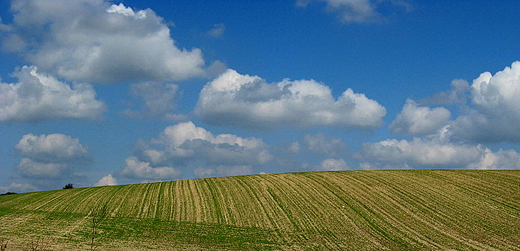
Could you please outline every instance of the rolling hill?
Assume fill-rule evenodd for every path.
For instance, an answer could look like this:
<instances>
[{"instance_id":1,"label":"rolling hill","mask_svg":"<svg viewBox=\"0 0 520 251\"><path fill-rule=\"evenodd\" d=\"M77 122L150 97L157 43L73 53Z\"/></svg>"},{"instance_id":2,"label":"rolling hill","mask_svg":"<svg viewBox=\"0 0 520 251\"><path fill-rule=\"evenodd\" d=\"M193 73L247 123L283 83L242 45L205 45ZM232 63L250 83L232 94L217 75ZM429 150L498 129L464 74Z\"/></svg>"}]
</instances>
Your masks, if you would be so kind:
<instances>
[{"instance_id":1,"label":"rolling hill","mask_svg":"<svg viewBox=\"0 0 520 251\"><path fill-rule=\"evenodd\" d=\"M32 245L41 249L58 250L175 250L520 250L520 171L440 170L398 170L392 171L358 171L273 174L187 180L154 183L70 189L0 196L0 242L9 244L6 250L21 250ZM104 207L108 215L96 226L95 245L91 246L93 212L97 212Z\"/></svg>"}]
</instances>

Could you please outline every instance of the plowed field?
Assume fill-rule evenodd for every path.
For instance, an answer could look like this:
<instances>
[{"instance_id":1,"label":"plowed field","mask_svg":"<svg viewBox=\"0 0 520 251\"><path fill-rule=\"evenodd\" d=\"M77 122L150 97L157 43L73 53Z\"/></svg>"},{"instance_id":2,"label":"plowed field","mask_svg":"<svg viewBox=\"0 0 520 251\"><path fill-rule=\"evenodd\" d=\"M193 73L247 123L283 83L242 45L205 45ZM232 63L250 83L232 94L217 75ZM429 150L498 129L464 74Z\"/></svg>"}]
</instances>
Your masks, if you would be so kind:
<instances>
[{"instance_id":1,"label":"plowed field","mask_svg":"<svg viewBox=\"0 0 520 251\"><path fill-rule=\"evenodd\" d=\"M434 170L401 171L368 171L322 172L242 176L105 187L82 188L0 196L0 240L9 241L7 250L20 250L36 240L53 250L90 250L91 218L90 211L107 205L108 216L100 225L96 240L97 250L355 250L520 250L520 171Z\"/></svg>"}]
</instances>

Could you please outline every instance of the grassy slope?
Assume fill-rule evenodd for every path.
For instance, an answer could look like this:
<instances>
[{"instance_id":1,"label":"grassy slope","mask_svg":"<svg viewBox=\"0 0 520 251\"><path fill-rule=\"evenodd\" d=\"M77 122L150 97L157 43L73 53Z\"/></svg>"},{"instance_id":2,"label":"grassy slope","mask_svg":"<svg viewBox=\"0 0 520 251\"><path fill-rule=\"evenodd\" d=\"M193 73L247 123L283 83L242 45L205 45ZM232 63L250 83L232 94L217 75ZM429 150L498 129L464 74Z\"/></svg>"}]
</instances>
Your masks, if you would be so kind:
<instances>
[{"instance_id":1,"label":"grassy slope","mask_svg":"<svg viewBox=\"0 0 520 251\"><path fill-rule=\"evenodd\" d=\"M98 208L107 203L110 217L103 222L97 240L100 250L192 249L293 250L386 250L520 250L520 171L463 171L416 171L361 171L296 173L231 177L105 187L85 188L0 196L0 238L9 239L11 248L19 248L34 240L49 244L55 250L72 250L88 248L90 219L88 215L92 208Z\"/></svg>"}]
</instances>

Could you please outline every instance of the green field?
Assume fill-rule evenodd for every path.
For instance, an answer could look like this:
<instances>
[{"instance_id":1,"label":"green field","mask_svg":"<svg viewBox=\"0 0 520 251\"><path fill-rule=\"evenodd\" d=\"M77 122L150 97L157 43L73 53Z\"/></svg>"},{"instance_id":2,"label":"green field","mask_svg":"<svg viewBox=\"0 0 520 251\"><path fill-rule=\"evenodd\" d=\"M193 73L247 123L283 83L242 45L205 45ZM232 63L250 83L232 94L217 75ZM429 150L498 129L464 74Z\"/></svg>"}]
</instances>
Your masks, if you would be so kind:
<instances>
[{"instance_id":1,"label":"green field","mask_svg":"<svg viewBox=\"0 0 520 251\"><path fill-rule=\"evenodd\" d=\"M94 241L98 250L354 250L520 250L520 171L434 170L394 171L357 171L296 173L215 178L117 186L71 189L0 196L0 241L8 241L8 250L22 250L35 243L45 245L50 250L89 250L92 227L91 210L107 206L108 215L101 223Z\"/></svg>"}]
</instances>

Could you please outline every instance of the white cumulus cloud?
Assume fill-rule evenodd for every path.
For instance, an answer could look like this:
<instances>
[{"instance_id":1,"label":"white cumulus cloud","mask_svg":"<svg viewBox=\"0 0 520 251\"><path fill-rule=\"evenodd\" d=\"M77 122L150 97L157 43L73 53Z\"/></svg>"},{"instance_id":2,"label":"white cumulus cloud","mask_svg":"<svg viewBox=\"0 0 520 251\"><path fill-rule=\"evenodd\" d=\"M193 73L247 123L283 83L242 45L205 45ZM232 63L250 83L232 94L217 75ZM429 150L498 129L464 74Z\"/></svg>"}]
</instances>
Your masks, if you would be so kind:
<instances>
[{"instance_id":1,"label":"white cumulus cloud","mask_svg":"<svg viewBox=\"0 0 520 251\"><path fill-rule=\"evenodd\" d=\"M427 140L420 138L414 138L412 141L391 139L375 143L364 143L361 152L364 159L368 159L376 161L407 164L413 167L457 167L461 168L465 167L469 164L479 160L483 149L480 147L470 145L458 144L433 140Z\"/></svg>"},{"instance_id":2,"label":"white cumulus cloud","mask_svg":"<svg viewBox=\"0 0 520 251\"><path fill-rule=\"evenodd\" d=\"M10 185L6 186L0 186L0 193L13 192L17 192L15 193L34 191L38 189L34 186L30 184L23 184L12 182Z\"/></svg>"},{"instance_id":3,"label":"white cumulus cloud","mask_svg":"<svg viewBox=\"0 0 520 251\"><path fill-rule=\"evenodd\" d=\"M485 72L472 81L471 86L466 80L456 79L452 81L450 91L442 92L420 100L419 103L425 105L432 104L459 105L458 116L452 120L448 120L450 112L445 108L441 107L433 108L422 106L408 100L402 111L390 126L391 132L415 135L423 135L430 134L443 125L448 125L447 131L452 141L471 143L499 143L503 142L514 143L520 142L520 62L516 61L509 67L495 73Z\"/></svg>"},{"instance_id":4,"label":"white cumulus cloud","mask_svg":"<svg viewBox=\"0 0 520 251\"><path fill-rule=\"evenodd\" d=\"M210 164L229 165L260 164L266 163L273 158L266 148L266 146L261 139L251 138L244 138L231 134L223 134L215 135L201 127L197 127L191 122L184 122L165 128L158 139L152 140L150 145L142 151L141 156L144 156L154 164L165 163L176 159L179 160L202 159Z\"/></svg>"},{"instance_id":5,"label":"white cumulus cloud","mask_svg":"<svg viewBox=\"0 0 520 251\"><path fill-rule=\"evenodd\" d=\"M99 181L94 184L94 186L109 186L118 185L116 177L115 179L110 173L109 175L102 177Z\"/></svg>"},{"instance_id":6,"label":"white cumulus cloud","mask_svg":"<svg viewBox=\"0 0 520 251\"><path fill-rule=\"evenodd\" d=\"M23 177L31 179L57 179L71 177L73 174L73 167L70 166L64 163L45 162L41 162L35 161L29 158L23 158L15 170L20 173Z\"/></svg>"},{"instance_id":7,"label":"white cumulus cloud","mask_svg":"<svg viewBox=\"0 0 520 251\"><path fill-rule=\"evenodd\" d=\"M130 80L151 81L159 81L180 80L205 74L202 68L204 64L201 51L197 49L190 50L178 48L170 35L170 30L163 19L150 9L135 11L121 3L116 5L104 0L60 0L50 1L28 0L13 0L11 7L14 17L13 23L8 25L8 37L4 41L3 48L23 55L30 62L45 71L70 80L91 82L116 83Z\"/></svg>"},{"instance_id":8,"label":"white cumulus cloud","mask_svg":"<svg viewBox=\"0 0 520 251\"><path fill-rule=\"evenodd\" d=\"M148 180L160 180L175 179L181 175L181 171L172 167L167 166L153 167L147 162L141 161L134 156L131 156L125 160L125 164L123 168L119 173L119 175L129 178Z\"/></svg>"},{"instance_id":9,"label":"white cumulus cloud","mask_svg":"<svg viewBox=\"0 0 520 251\"><path fill-rule=\"evenodd\" d=\"M209 123L220 125L228 125L247 128L262 129L273 129L285 126L300 127L333 126L343 128L353 128L374 129L382 123L382 118L386 113L386 109L374 100L369 99L363 94L354 93L351 89L347 89L337 100L332 95L330 88L313 80L307 80L291 81L286 79L278 83L269 84L257 76L242 75L233 70L229 70L208 84L201 91L196 108L196 113Z\"/></svg>"},{"instance_id":10,"label":"white cumulus cloud","mask_svg":"<svg viewBox=\"0 0 520 251\"><path fill-rule=\"evenodd\" d=\"M0 83L0 121L9 122L32 122L65 118L80 119L87 119L91 120L100 119L106 107L102 101L96 100L96 93L90 85L86 84L75 84L71 86L45 74L39 73L36 67L31 67L25 66L14 74L18 79L20 83L7 84L9 83Z\"/></svg>"},{"instance_id":11,"label":"white cumulus cloud","mask_svg":"<svg viewBox=\"0 0 520 251\"><path fill-rule=\"evenodd\" d=\"M402 140L390 139L374 143L365 143L357 156L361 159L366 161L359 166L364 169L377 169L384 167L393 169L436 168L448 168L489 169L520 169L520 154L513 150L505 150L501 149L496 152L480 144L457 143L450 141L450 134L448 126L438 131L438 134L422 138L415 137L413 140Z\"/></svg>"},{"instance_id":12,"label":"white cumulus cloud","mask_svg":"<svg viewBox=\"0 0 520 251\"><path fill-rule=\"evenodd\" d=\"M330 158L332 159L327 159L323 160L320 164L315 167L316 170L325 171L336 171L347 170L350 168L349 167L346 162L342 159L334 159Z\"/></svg>"},{"instance_id":13,"label":"white cumulus cloud","mask_svg":"<svg viewBox=\"0 0 520 251\"><path fill-rule=\"evenodd\" d=\"M203 177L212 176L217 173L222 175L236 173L244 174L247 167L253 168L255 166L264 164L270 161L274 158L269 152L266 145L262 140L253 137L249 138L244 138L231 134L221 134L215 135L201 127L198 127L190 121L166 127L160 134L158 138L153 139L147 142L142 140L137 144L135 151L135 155L128 159L125 167L120 174L126 176L132 176L127 174L135 173L132 175L137 178L145 178L135 174L136 173L144 173L155 172L156 168L165 167L173 167L177 168L192 167L193 165L204 166L204 168L194 169L195 175L199 177ZM219 169L218 166L224 166L224 169ZM131 170L142 170L138 172ZM155 177L160 177L158 173Z\"/></svg>"},{"instance_id":14,"label":"white cumulus cloud","mask_svg":"<svg viewBox=\"0 0 520 251\"><path fill-rule=\"evenodd\" d=\"M401 112L397 116L396 120L390 124L390 132L414 135L422 135L433 134L448 123L451 114L450 111L443 107L431 108L418 106L413 100L407 100Z\"/></svg>"},{"instance_id":15,"label":"white cumulus cloud","mask_svg":"<svg viewBox=\"0 0 520 251\"><path fill-rule=\"evenodd\" d=\"M488 148L486 148L484 152L481 156L480 162L474 163L469 165L468 168L477 169L499 169L516 170L520 169L520 154L514 150L505 150L501 149L495 153Z\"/></svg>"},{"instance_id":16,"label":"white cumulus cloud","mask_svg":"<svg viewBox=\"0 0 520 251\"><path fill-rule=\"evenodd\" d=\"M474 80L471 86L471 104L475 107L471 111L456 118L451 124L450 130L452 131L454 138L475 142L508 142L517 143L520 139L520 62L513 62L511 67L507 67L493 75L489 72L482 73L478 78Z\"/></svg>"},{"instance_id":17,"label":"white cumulus cloud","mask_svg":"<svg viewBox=\"0 0 520 251\"><path fill-rule=\"evenodd\" d=\"M67 135L61 134L53 134L36 136L32 134L26 134L22 138L15 147L18 152L25 157L29 158L36 161L50 163L52 162L57 163L67 163L81 161L87 157L88 151L86 147L79 143L79 139L74 139Z\"/></svg>"},{"instance_id":18,"label":"white cumulus cloud","mask_svg":"<svg viewBox=\"0 0 520 251\"><path fill-rule=\"evenodd\" d=\"M23 157L15 170L21 177L28 180L33 185L40 188L44 187L47 189L56 188L60 183L71 182L71 180L84 179L75 173L78 167L83 167L91 161L91 157L88 154L88 148L79 143L79 139L75 139L67 135L59 134L40 135L26 134L22 138L15 146L16 151Z\"/></svg>"}]
</instances>

